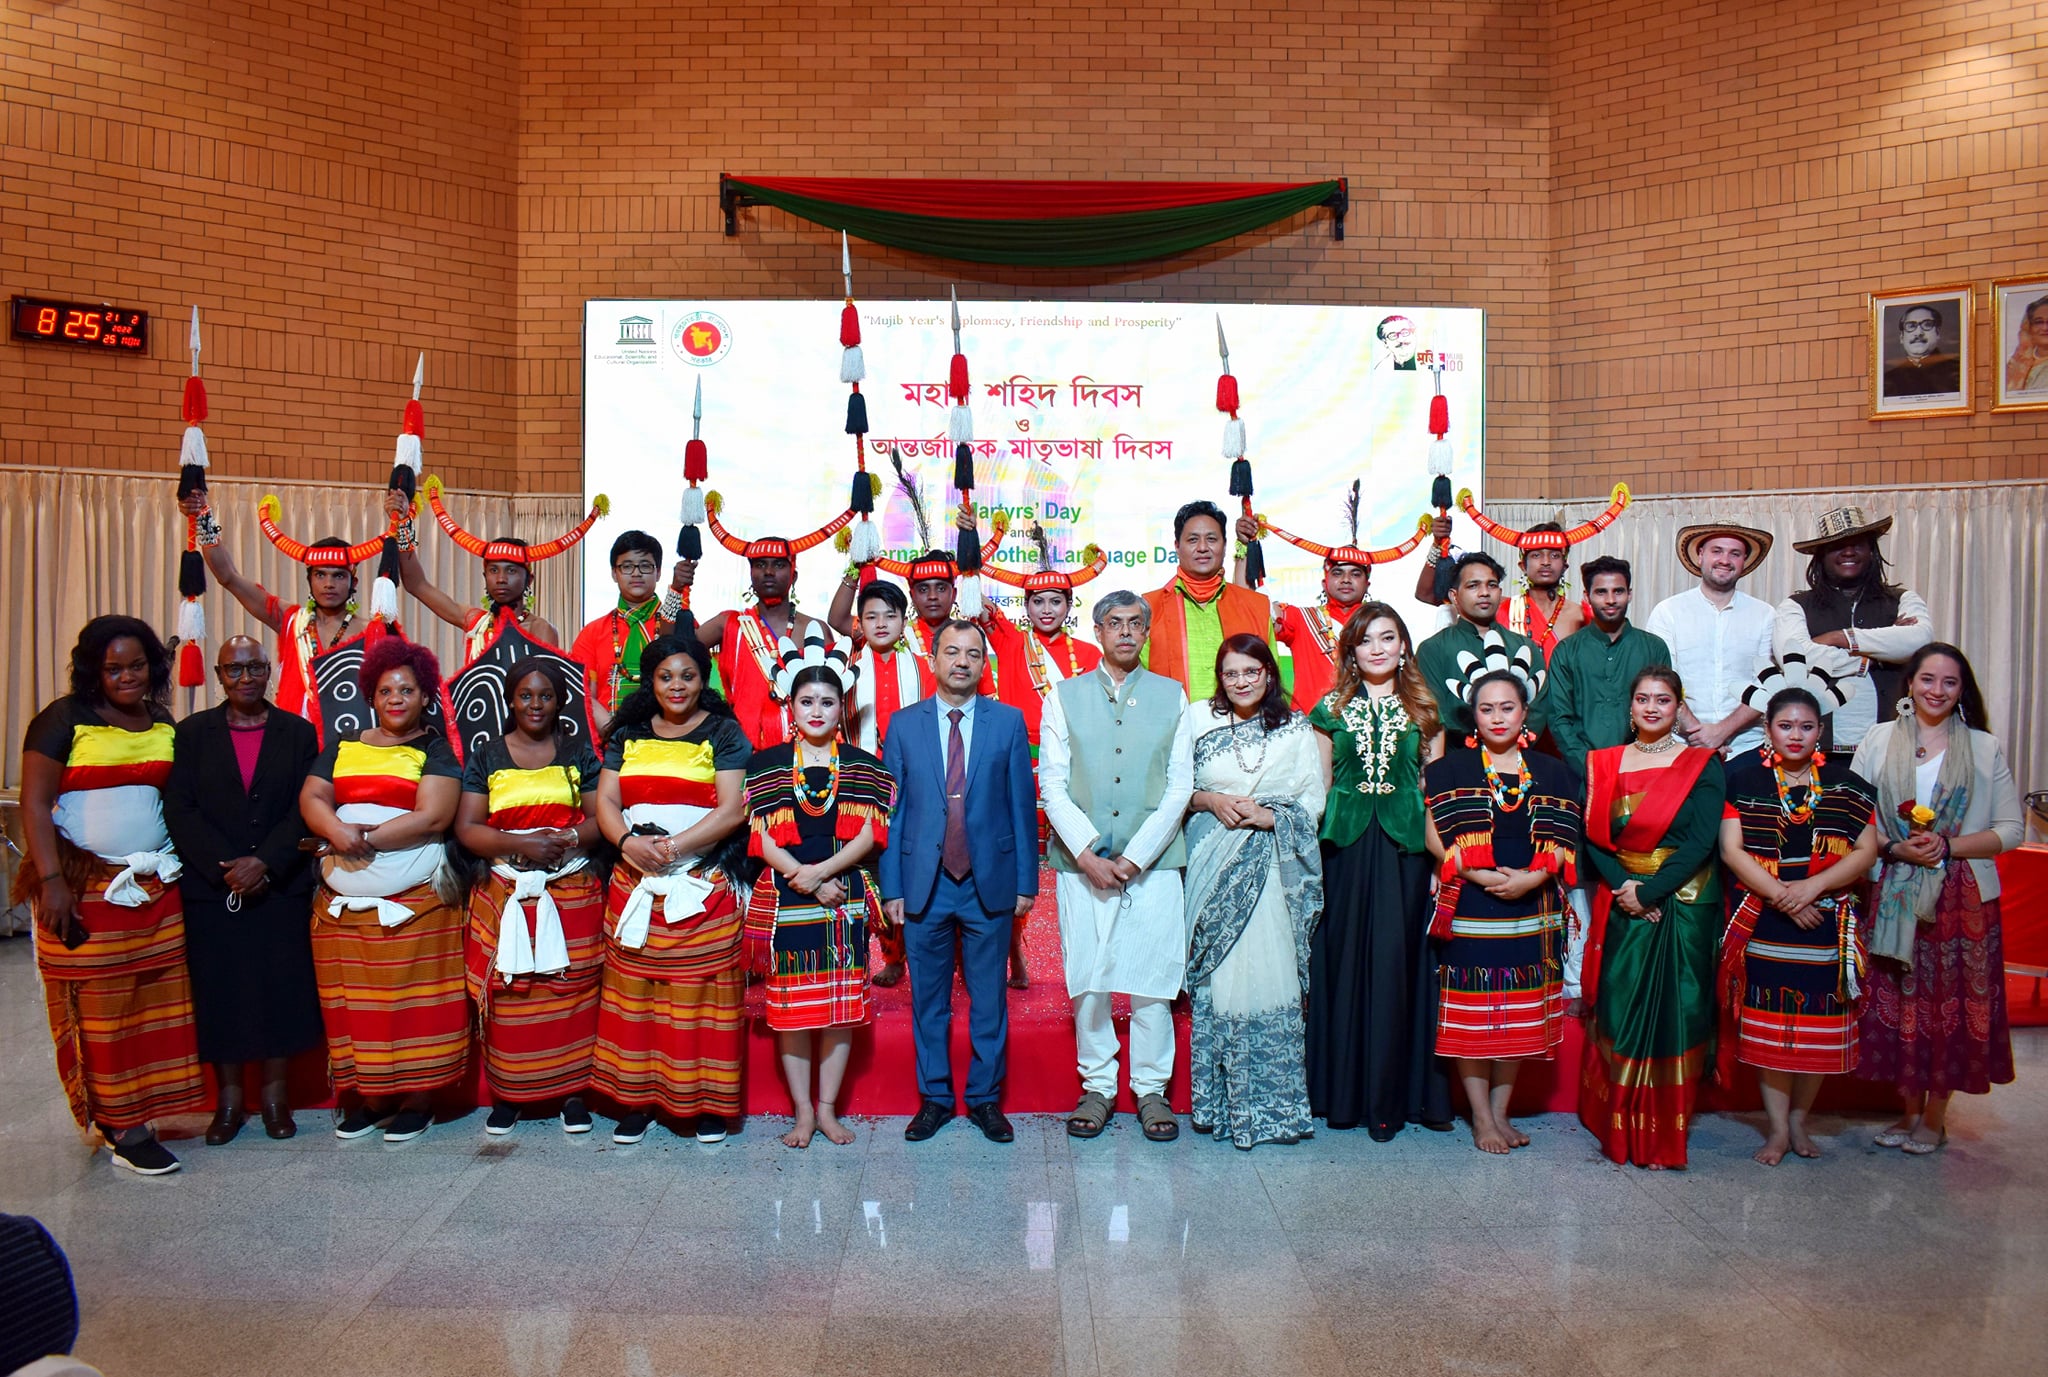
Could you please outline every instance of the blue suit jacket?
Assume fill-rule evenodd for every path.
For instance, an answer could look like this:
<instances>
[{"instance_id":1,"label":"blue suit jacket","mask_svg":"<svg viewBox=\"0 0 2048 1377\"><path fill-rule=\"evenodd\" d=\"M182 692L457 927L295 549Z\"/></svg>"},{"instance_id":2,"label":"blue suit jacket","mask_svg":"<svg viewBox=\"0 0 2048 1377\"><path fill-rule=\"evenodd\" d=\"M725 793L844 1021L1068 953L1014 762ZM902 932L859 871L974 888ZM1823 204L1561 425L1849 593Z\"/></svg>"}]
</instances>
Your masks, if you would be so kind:
<instances>
[{"instance_id":1,"label":"blue suit jacket","mask_svg":"<svg viewBox=\"0 0 2048 1377\"><path fill-rule=\"evenodd\" d=\"M987 696L977 702L966 779L965 800L973 882L985 910L1010 912L1020 896L1036 896L1038 884L1036 788L1024 717L1018 709ZM898 785L898 800L890 828L890 842L879 860L879 880L884 900L903 899L907 916L915 917L929 907L940 873L946 814L944 753L940 748L936 698L927 698L895 713L890 722L882 761Z\"/></svg>"}]
</instances>

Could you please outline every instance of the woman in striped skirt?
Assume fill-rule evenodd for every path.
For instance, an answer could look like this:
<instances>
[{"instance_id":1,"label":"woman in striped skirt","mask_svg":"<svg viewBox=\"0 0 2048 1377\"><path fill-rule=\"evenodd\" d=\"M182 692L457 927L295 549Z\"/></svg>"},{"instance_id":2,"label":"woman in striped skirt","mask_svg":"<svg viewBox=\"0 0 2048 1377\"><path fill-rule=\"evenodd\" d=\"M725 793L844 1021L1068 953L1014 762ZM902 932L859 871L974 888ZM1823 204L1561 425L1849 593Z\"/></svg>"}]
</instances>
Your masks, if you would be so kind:
<instances>
[{"instance_id":1,"label":"woman in striped skirt","mask_svg":"<svg viewBox=\"0 0 2048 1377\"><path fill-rule=\"evenodd\" d=\"M731 879L744 853L744 780L752 747L723 699L706 687L711 659L687 621L647 645L640 662L640 686L613 717L596 800L600 829L621 855L608 888L593 1087L624 1110L612 1136L617 1143L639 1143L659 1111L679 1119L694 1118L698 1141L719 1142L740 1110L744 980L741 959L741 915Z\"/></svg>"},{"instance_id":2,"label":"woman in striped skirt","mask_svg":"<svg viewBox=\"0 0 2048 1377\"><path fill-rule=\"evenodd\" d=\"M554 661L531 657L515 663L506 675L508 718L506 733L477 746L466 763L455 828L458 842L487 865L469 900L468 989L478 1011L486 1081L493 1105L485 1126L491 1136L510 1133L524 1105L559 1102L564 1132L588 1133L592 1117L584 1102L596 1036L604 906L603 885L585 853L598 836L595 797L601 767L581 733L571 741L559 710L567 694Z\"/></svg>"},{"instance_id":3,"label":"woman in striped skirt","mask_svg":"<svg viewBox=\"0 0 2048 1377\"><path fill-rule=\"evenodd\" d=\"M1438 905L1430 933L1439 941L1440 992L1436 1052L1454 1061L1471 1107L1475 1147L1500 1155L1531 1142L1509 1119L1509 1104L1522 1059L1551 1060L1563 1037L1562 940L1566 893L1576 879L1576 843L1580 814L1577 781L1563 762L1530 750L1525 727L1532 688L1521 672L1504 668L1479 674L1466 689L1476 726L1476 748L1451 751L1425 768L1428 849L1442 859Z\"/></svg>"},{"instance_id":4,"label":"woman in striped skirt","mask_svg":"<svg viewBox=\"0 0 2048 1377\"><path fill-rule=\"evenodd\" d=\"M365 650L360 681L377 723L356 733L332 733L301 791L300 813L328 848L313 906L313 954L328 1041L330 1074L338 1096L357 1100L334 1128L340 1139L362 1138L383 1125L385 1142L406 1142L427 1130L432 1092L460 1081L466 1067L470 1028L463 969L464 915L445 869L445 839L458 805L461 771L445 740L426 726L426 705L441 694L440 666L431 651L391 633Z\"/></svg>"},{"instance_id":5,"label":"woman in striped skirt","mask_svg":"<svg viewBox=\"0 0 2048 1377\"><path fill-rule=\"evenodd\" d=\"M132 617L106 616L87 623L71 653L71 690L32 719L23 742L21 802L28 861L18 874L14 899L29 902L37 922L35 948L60 1075L78 1125L98 1124L119 1166L148 1176L177 1171L179 1162L153 1135L150 1119L204 1109L207 1095L199 1066L178 879L181 868L164 823L161 792L173 764L174 729L164 706L170 687L171 657L151 627Z\"/></svg>"},{"instance_id":6,"label":"woman in striped skirt","mask_svg":"<svg viewBox=\"0 0 2048 1377\"><path fill-rule=\"evenodd\" d=\"M1770 1133L1754 1159L1768 1167L1779 1164L1788 1150L1807 1159L1821 1155L1806 1129L1806 1119L1825 1075L1854 1071L1857 1064L1857 1007L1865 944L1853 885L1868 873L1878 850L1874 788L1844 764L1826 762L1817 750L1823 720L1818 700L1804 688L1789 687L1771 696L1765 714L1768 741L1761 758L1729 773L1719 849L1738 887L1722 946L1717 981L1722 1005L1717 1078L1732 1086L1736 1061L1757 1067Z\"/></svg>"}]
</instances>

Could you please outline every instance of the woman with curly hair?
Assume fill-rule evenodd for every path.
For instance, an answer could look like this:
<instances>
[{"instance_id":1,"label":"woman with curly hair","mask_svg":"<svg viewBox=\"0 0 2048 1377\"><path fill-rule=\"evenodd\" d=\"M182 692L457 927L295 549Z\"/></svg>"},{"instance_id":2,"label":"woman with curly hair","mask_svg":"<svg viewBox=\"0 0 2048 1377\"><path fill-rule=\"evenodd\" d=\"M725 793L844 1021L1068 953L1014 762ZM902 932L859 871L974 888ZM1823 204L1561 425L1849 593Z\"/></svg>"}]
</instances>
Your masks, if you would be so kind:
<instances>
[{"instance_id":1,"label":"woman with curly hair","mask_svg":"<svg viewBox=\"0 0 2048 1377\"><path fill-rule=\"evenodd\" d=\"M314 957L336 1093L356 1100L335 1127L336 1137L355 1140L383 1126L385 1142L406 1142L427 1130L431 1093L463 1077L470 1030L463 967L464 914L445 869L445 840L459 801L461 771L446 741L425 724L426 708L443 689L438 663L432 651L389 633L365 650L360 683L375 712L375 726L331 737L310 772L299 801L307 826L328 845L312 913Z\"/></svg>"},{"instance_id":2,"label":"woman with curly hair","mask_svg":"<svg viewBox=\"0 0 2048 1377\"><path fill-rule=\"evenodd\" d=\"M145 1175L173 1173L180 1165L149 1128L155 1117L201 1110L206 1104L186 961L183 909L176 881L182 869L164 822L161 792L174 760L174 729L166 708L171 676L170 654L150 626L130 616L102 616L85 625L71 654L71 690L30 721L23 745L21 802L28 857L16 880L15 901L30 903L37 923L36 947L59 1072L80 1128L96 1123L120 1167Z\"/></svg>"}]
</instances>

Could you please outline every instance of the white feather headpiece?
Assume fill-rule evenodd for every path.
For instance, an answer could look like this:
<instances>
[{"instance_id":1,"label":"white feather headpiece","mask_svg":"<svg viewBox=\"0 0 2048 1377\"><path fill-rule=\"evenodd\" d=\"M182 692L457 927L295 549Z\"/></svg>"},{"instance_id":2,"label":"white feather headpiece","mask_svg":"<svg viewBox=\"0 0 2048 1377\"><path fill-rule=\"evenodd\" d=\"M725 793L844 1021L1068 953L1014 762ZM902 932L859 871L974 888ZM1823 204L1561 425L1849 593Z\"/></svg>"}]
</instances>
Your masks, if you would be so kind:
<instances>
[{"instance_id":1,"label":"white feather headpiece","mask_svg":"<svg viewBox=\"0 0 2048 1377\"><path fill-rule=\"evenodd\" d=\"M1445 686L1456 697L1471 707L1477 681L1487 675L1499 671L1510 672L1523 684L1527 701L1533 702L1547 677L1541 662L1533 656L1531 644L1525 642L1510 656L1504 638L1496 626L1482 633L1482 654L1476 655L1469 651L1461 651L1456 660L1461 677L1445 678Z\"/></svg>"},{"instance_id":2,"label":"white feather headpiece","mask_svg":"<svg viewBox=\"0 0 2048 1377\"><path fill-rule=\"evenodd\" d=\"M814 625L806 634L801 649L786 636L778 641L778 667L774 684L776 698L788 700L795 677L806 668L821 668L830 672L837 682L842 696L851 691L857 676L857 669L837 642L828 640Z\"/></svg>"},{"instance_id":3,"label":"white feather headpiece","mask_svg":"<svg viewBox=\"0 0 2048 1377\"><path fill-rule=\"evenodd\" d=\"M1778 662L1766 666L1742 696L1743 704L1760 713L1766 712L1770 699L1784 689L1798 688L1807 691L1819 702L1823 714L1832 713L1846 702L1850 692L1832 675L1810 664L1803 653L1789 652Z\"/></svg>"}]
</instances>

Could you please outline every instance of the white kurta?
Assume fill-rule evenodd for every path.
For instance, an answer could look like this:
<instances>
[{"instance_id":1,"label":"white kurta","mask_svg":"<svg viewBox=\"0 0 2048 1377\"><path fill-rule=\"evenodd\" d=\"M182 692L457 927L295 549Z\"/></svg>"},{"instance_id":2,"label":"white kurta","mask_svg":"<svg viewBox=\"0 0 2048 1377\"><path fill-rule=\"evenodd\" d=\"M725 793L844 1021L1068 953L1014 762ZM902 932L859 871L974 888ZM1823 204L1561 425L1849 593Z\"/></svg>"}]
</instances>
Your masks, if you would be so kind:
<instances>
[{"instance_id":1,"label":"white kurta","mask_svg":"<svg viewBox=\"0 0 2048 1377\"><path fill-rule=\"evenodd\" d=\"M1193 786L1192 741L1183 697L1163 791L1156 808L1122 853L1144 872L1122 890L1097 890L1079 873L1058 872L1056 883L1060 932L1069 994L1114 993L1168 1000L1179 994L1185 973L1188 945L1181 872L1150 868L1181 829ZM1048 694L1042 719L1039 770L1041 795L1048 821L1071 852L1079 855L1092 847L1100 834L1067 791L1073 763L1068 730L1059 694Z\"/></svg>"}]
</instances>

